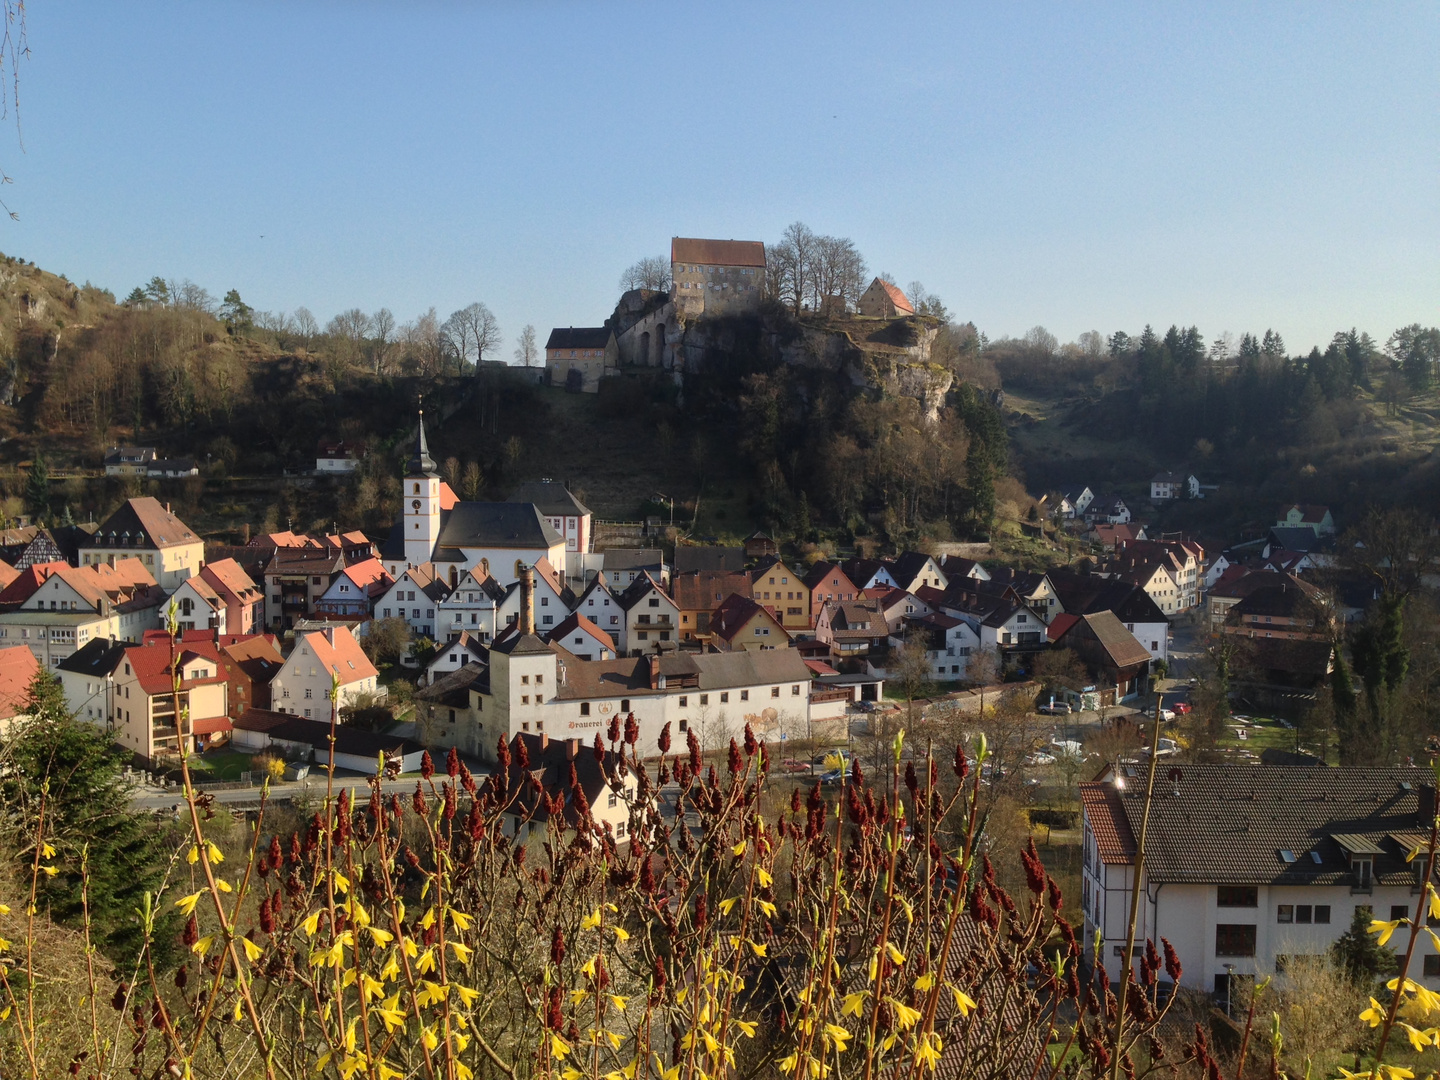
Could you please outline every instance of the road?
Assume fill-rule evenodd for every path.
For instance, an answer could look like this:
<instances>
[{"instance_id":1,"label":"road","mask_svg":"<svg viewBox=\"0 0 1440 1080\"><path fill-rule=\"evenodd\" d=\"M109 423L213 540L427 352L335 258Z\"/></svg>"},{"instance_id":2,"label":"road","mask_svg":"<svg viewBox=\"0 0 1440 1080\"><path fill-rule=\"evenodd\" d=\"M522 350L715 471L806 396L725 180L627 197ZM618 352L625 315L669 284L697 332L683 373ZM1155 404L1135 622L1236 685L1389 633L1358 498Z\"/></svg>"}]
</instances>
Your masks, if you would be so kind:
<instances>
[{"instance_id":1,"label":"road","mask_svg":"<svg viewBox=\"0 0 1440 1080\"><path fill-rule=\"evenodd\" d=\"M162 811L183 805L184 800L180 787L161 788L151 784L141 784L132 788L131 803L139 810ZM327 788L323 773L303 781L271 783L270 802L289 802L299 798L317 801L323 800ZM209 790L218 805L251 808L258 805L261 789L257 786ZM350 790L352 799L369 797L369 777L348 774L335 777L333 791L337 796L342 788ZM383 792L406 795L413 792L417 779L414 775L382 783ZM479 782L485 775L471 768Z\"/></svg>"}]
</instances>

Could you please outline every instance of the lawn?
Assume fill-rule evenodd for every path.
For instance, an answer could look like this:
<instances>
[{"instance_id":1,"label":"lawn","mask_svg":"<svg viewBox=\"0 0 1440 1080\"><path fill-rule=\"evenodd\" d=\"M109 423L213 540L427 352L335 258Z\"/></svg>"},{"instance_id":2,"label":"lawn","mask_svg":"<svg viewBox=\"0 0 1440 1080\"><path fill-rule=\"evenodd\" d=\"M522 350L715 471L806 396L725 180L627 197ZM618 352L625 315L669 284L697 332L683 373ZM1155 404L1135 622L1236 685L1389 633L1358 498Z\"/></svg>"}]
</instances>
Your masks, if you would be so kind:
<instances>
[{"instance_id":1,"label":"lawn","mask_svg":"<svg viewBox=\"0 0 1440 1080\"><path fill-rule=\"evenodd\" d=\"M1249 725L1245 727L1248 737L1243 739L1238 736L1236 729L1242 725L1233 720L1226 723L1224 735L1218 740L1217 746L1227 749L1244 749L1258 755L1265 749L1276 749L1292 752L1298 751L1324 757L1329 761L1337 760L1333 738L1322 748L1318 742L1301 737L1295 728L1286 726L1276 719L1267 717L1251 716Z\"/></svg>"},{"instance_id":2,"label":"lawn","mask_svg":"<svg viewBox=\"0 0 1440 1080\"><path fill-rule=\"evenodd\" d=\"M188 763L193 776L200 782L231 782L240 781L241 773L253 770L252 754L228 750L219 750L191 756Z\"/></svg>"}]
</instances>

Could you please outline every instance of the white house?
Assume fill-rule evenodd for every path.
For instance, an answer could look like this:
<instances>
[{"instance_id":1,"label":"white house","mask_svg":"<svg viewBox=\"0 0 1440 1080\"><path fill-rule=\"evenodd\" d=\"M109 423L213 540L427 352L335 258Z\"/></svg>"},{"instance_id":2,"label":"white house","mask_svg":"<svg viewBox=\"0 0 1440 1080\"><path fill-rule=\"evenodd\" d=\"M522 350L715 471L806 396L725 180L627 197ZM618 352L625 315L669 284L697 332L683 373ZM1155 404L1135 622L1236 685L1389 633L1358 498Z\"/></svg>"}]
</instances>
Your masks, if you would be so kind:
<instances>
[{"instance_id":1,"label":"white house","mask_svg":"<svg viewBox=\"0 0 1440 1080\"><path fill-rule=\"evenodd\" d=\"M656 643L677 642L679 638L679 608L658 582L647 572L633 583L617 598L623 610L623 631L616 643L617 650L635 655L653 650ZM546 628L537 622L537 629L544 632Z\"/></svg>"},{"instance_id":2,"label":"white house","mask_svg":"<svg viewBox=\"0 0 1440 1080\"><path fill-rule=\"evenodd\" d=\"M935 588L943 591L948 587L948 577L934 558L922 552L906 551L896 558L891 565L890 574L898 587L913 594L923 587Z\"/></svg>"},{"instance_id":3,"label":"white house","mask_svg":"<svg viewBox=\"0 0 1440 1080\"><path fill-rule=\"evenodd\" d=\"M1153 502L1167 501L1182 498L1197 499L1202 497L1200 482L1193 474L1179 474L1167 471L1156 474L1150 482L1150 497Z\"/></svg>"},{"instance_id":4,"label":"white house","mask_svg":"<svg viewBox=\"0 0 1440 1080\"><path fill-rule=\"evenodd\" d=\"M421 685L432 685L440 678L459 670L468 663L484 664L488 662L488 651L476 636L464 630L441 646L427 666L421 680Z\"/></svg>"},{"instance_id":5,"label":"white house","mask_svg":"<svg viewBox=\"0 0 1440 1080\"><path fill-rule=\"evenodd\" d=\"M961 619L939 613L904 619L898 634L893 632L889 640L893 649L907 642L913 647L923 647L929 666L930 676L935 681L959 681L967 678L970 658L980 647L980 639L974 628Z\"/></svg>"},{"instance_id":6,"label":"white house","mask_svg":"<svg viewBox=\"0 0 1440 1080\"><path fill-rule=\"evenodd\" d=\"M1172 769L1161 767L1151 804L1136 930L1137 958L1146 940L1169 939L1184 967L1180 985L1226 998L1238 984L1274 976L1282 984L1292 965L1322 958L1362 910L1364 920L1414 918L1423 875L1423 859L1406 862L1409 852L1427 843L1435 811L1435 780L1428 769L1407 767L1367 769L1188 763ZM1146 783L1146 765L1123 765L1080 787L1083 811L1081 907L1084 915L1083 943L1092 959L1097 930L1110 979L1119 978L1130 911L1131 890ZM1420 933L1409 975L1433 990L1440 989L1440 954L1427 934ZM1403 926L1388 947L1404 949L1409 935Z\"/></svg>"},{"instance_id":7,"label":"white house","mask_svg":"<svg viewBox=\"0 0 1440 1080\"><path fill-rule=\"evenodd\" d=\"M615 594L606 583L603 577L596 577L576 601L573 611L584 616L611 637L617 650L622 650L621 641L624 635L624 611Z\"/></svg>"},{"instance_id":8,"label":"white house","mask_svg":"<svg viewBox=\"0 0 1440 1080\"><path fill-rule=\"evenodd\" d=\"M317 446L315 469L317 473L334 475L338 474L347 475L357 471L367 450L363 443L341 440L320 440Z\"/></svg>"},{"instance_id":9,"label":"white house","mask_svg":"<svg viewBox=\"0 0 1440 1080\"><path fill-rule=\"evenodd\" d=\"M416 636L437 640L437 619L440 604L452 591L436 575L436 568L428 563L404 569L394 583L375 601L374 614L378 619L401 618L407 622Z\"/></svg>"},{"instance_id":10,"label":"white house","mask_svg":"<svg viewBox=\"0 0 1440 1080\"><path fill-rule=\"evenodd\" d=\"M1083 513L1084 520L1088 523L1102 522L1114 525L1127 524L1132 520L1131 512L1119 495L1108 495L1095 498Z\"/></svg>"},{"instance_id":11,"label":"white house","mask_svg":"<svg viewBox=\"0 0 1440 1080\"><path fill-rule=\"evenodd\" d=\"M314 602L316 614L346 617L368 617L377 601L393 587L394 581L378 559L368 558L345 566L334 578Z\"/></svg>"},{"instance_id":12,"label":"white house","mask_svg":"<svg viewBox=\"0 0 1440 1080\"><path fill-rule=\"evenodd\" d=\"M348 628L342 626L298 634L294 648L271 680L271 703L274 710L317 719L329 719L331 708L332 677L339 677L338 705L345 707L361 694L379 694L378 673Z\"/></svg>"},{"instance_id":13,"label":"white house","mask_svg":"<svg viewBox=\"0 0 1440 1080\"><path fill-rule=\"evenodd\" d=\"M1056 512L1063 518L1072 519L1083 516L1095 497L1093 491L1087 486L1081 485L1077 487L1068 488L1062 491L1057 502Z\"/></svg>"},{"instance_id":14,"label":"white house","mask_svg":"<svg viewBox=\"0 0 1440 1080\"><path fill-rule=\"evenodd\" d=\"M114 699L115 674L125 656L128 643L98 636L61 661L54 670L60 680L68 708L76 717L101 727L110 728L115 720Z\"/></svg>"},{"instance_id":15,"label":"white house","mask_svg":"<svg viewBox=\"0 0 1440 1080\"><path fill-rule=\"evenodd\" d=\"M558 645L581 660L609 660L615 658L618 651L613 638L590 619L576 611L569 616L545 636L548 641Z\"/></svg>"},{"instance_id":16,"label":"white house","mask_svg":"<svg viewBox=\"0 0 1440 1080\"><path fill-rule=\"evenodd\" d=\"M455 587L439 602L437 632L451 641L464 632L478 639L481 643L488 644L505 625L498 612L507 595L507 590L492 577L476 566L459 578Z\"/></svg>"},{"instance_id":17,"label":"white house","mask_svg":"<svg viewBox=\"0 0 1440 1080\"><path fill-rule=\"evenodd\" d=\"M592 549L591 511L576 499L564 484L547 478L537 481L528 481L521 484L508 501L533 505L547 522L564 540L567 554L586 554Z\"/></svg>"}]
</instances>

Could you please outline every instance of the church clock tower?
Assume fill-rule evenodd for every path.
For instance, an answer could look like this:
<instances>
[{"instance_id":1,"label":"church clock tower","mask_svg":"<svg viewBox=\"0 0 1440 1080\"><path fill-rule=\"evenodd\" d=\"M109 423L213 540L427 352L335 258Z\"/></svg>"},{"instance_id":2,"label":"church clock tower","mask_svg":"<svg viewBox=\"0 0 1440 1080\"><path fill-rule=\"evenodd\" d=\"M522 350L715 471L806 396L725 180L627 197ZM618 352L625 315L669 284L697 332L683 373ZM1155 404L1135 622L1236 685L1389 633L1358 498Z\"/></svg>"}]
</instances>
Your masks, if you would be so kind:
<instances>
[{"instance_id":1,"label":"church clock tower","mask_svg":"<svg viewBox=\"0 0 1440 1080\"><path fill-rule=\"evenodd\" d=\"M412 567L431 561L439 535L441 518L440 478L428 450L422 409L420 413L415 450L407 465L407 471L403 484L403 521L405 558Z\"/></svg>"}]
</instances>

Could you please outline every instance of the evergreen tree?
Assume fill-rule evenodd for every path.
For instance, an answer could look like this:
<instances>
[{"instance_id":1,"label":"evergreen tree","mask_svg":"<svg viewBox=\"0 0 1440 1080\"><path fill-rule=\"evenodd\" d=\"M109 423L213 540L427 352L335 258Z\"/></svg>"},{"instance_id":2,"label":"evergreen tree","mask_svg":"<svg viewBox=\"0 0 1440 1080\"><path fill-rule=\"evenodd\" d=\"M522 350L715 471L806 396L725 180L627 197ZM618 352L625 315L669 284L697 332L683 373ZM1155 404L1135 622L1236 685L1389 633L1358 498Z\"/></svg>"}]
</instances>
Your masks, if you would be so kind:
<instances>
[{"instance_id":1,"label":"evergreen tree","mask_svg":"<svg viewBox=\"0 0 1440 1080\"><path fill-rule=\"evenodd\" d=\"M1369 923L1373 916L1371 908L1366 905L1355 905L1350 927L1330 948L1334 960L1355 984L1368 988L1379 978L1392 972L1396 965L1395 956L1390 950L1379 945L1377 936L1369 933Z\"/></svg>"},{"instance_id":2,"label":"evergreen tree","mask_svg":"<svg viewBox=\"0 0 1440 1080\"><path fill-rule=\"evenodd\" d=\"M49 485L48 466L42 452L37 449L26 487L26 505L31 512L38 520L49 513Z\"/></svg>"},{"instance_id":3,"label":"evergreen tree","mask_svg":"<svg viewBox=\"0 0 1440 1080\"><path fill-rule=\"evenodd\" d=\"M45 840L56 848L57 876L41 876L37 904L56 921L78 927L83 923L81 855L88 851L88 895L94 944L114 963L124 965L137 957L143 934L137 913L145 892L157 890L166 869L166 834L152 819L132 810L122 778L121 762L103 730L72 717L59 682L41 670L30 683L25 709L29 718L18 725L10 739L11 766L0 784L6 846L20 866L20 876L27 881L43 805ZM157 942L169 942L174 934L157 931ZM166 912L166 923L174 923L174 914Z\"/></svg>"}]
</instances>

